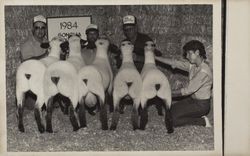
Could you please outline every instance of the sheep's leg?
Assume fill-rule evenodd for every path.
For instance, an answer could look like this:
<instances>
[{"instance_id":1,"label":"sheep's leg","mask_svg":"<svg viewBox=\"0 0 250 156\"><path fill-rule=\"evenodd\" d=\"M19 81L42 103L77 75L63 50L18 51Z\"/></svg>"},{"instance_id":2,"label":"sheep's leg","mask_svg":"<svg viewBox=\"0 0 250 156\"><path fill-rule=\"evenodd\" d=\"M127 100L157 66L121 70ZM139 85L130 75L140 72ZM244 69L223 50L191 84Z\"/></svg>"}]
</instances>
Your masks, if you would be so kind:
<instances>
[{"instance_id":1,"label":"sheep's leg","mask_svg":"<svg viewBox=\"0 0 250 156\"><path fill-rule=\"evenodd\" d=\"M22 97L18 99L17 100L17 114L18 124L18 128L20 132L24 132L25 130L24 131L23 118L23 114L24 108L23 104L25 103L25 93L22 93Z\"/></svg>"},{"instance_id":2,"label":"sheep's leg","mask_svg":"<svg viewBox=\"0 0 250 156\"><path fill-rule=\"evenodd\" d=\"M123 100L122 100L119 105L119 110L120 114L124 114L124 112L125 104Z\"/></svg>"},{"instance_id":3,"label":"sheep's leg","mask_svg":"<svg viewBox=\"0 0 250 156\"><path fill-rule=\"evenodd\" d=\"M77 131L79 128L79 127L75 113L75 110L71 101L70 102L69 111L70 115L69 113L71 123L73 127L73 131Z\"/></svg>"},{"instance_id":4,"label":"sheep's leg","mask_svg":"<svg viewBox=\"0 0 250 156\"><path fill-rule=\"evenodd\" d=\"M52 126L52 118L53 104L53 100L54 96L50 97L47 103L47 107L45 108L47 108L46 113L46 132L53 133Z\"/></svg>"},{"instance_id":5,"label":"sheep's leg","mask_svg":"<svg viewBox=\"0 0 250 156\"><path fill-rule=\"evenodd\" d=\"M86 122L85 106L84 103L84 98L83 96L79 104L79 110L78 115L80 124L80 128L82 128L87 127Z\"/></svg>"},{"instance_id":6,"label":"sheep's leg","mask_svg":"<svg viewBox=\"0 0 250 156\"><path fill-rule=\"evenodd\" d=\"M169 108L166 100L162 100L164 101L165 115L165 123L167 130L168 133L173 133L174 132L173 125L172 114L171 116L170 108Z\"/></svg>"},{"instance_id":7,"label":"sheep's leg","mask_svg":"<svg viewBox=\"0 0 250 156\"><path fill-rule=\"evenodd\" d=\"M107 97L106 100L108 102L105 102L109 104L109 111L110 113L114 111L113 101L112 98L113 100L112 95L109 95L107 92L106 97Z\"/></svg>"},{"instance_id":8,"label":"sheep's leg","mask_svg":"<svg viewBox=\"0 0 250 156\"><path fill-rule=\"evenodd\" d=\"M42 133L45 131L44 125L42 124L41 117L41 110L37 102L35 105L34 113L35 117L39 132Z\"/></svg>"},{"instance_id":9,"label":"sheep's leg","mask_svg":"<svg viewBox=\"0 0 250 156\"><path fill-rule=\"evenodd\" d=\"M69 114L69 109L70 103L69 99L65 100L66 99L62 99L61 101L64 106L64 114L67 115Z\"/></svg>"},{"instance_id":10,"label":"sheep's leg","mask_svg":"<svg viewBox=\"0 0 250 156\"><path fill-rule=\"evenodd\" d=\"M147 101L146 98L144 102L144 100L141 101L142 103L141 102L142 106L142 110L140 114L141 114L140 124L140 128L141 130L145 130L146 125L148 121L148 114L147 105Z\"/></svg>"},{"instance_id":11,"label":"sheep's leg","mask_svg":"<svg viewBox=\"0 0 250 156\"><path fill-rule=\"evenodd\" d=\"M114 110L112 118L112 123L110 129L111 130L116 130L120 115L119 110L119 105L120 99L118 97L114 96L113 95L114 103L113 101L114 106Z\"/></svg>"},{"instance_id":12,"label":"sheep's leg","mask_svg":"<svg viewBox=\"0 0 250 156\"><path fill-rule=\"evenodd\" d=\"M106 105L100 97L98 95L98 99L100 107L100 119L102 126L102 130L107 130L108 128L107 118L107 114Z\"/></svg>"},{"instance_id":13,"label":"sheep's leg","mask_svg":"<svg viewBox=\"0 0 250 156\"><path fill-rule=\"evenodd\" d=\"M57 98L57 100L61 109L62 112L66 115L70 114L69 113L69 102L67 101L70 101L64 98L66 97L63 97L63 96L59 94Z\"/></svg>"},{"instance_id":14,"label":"sheep's leg","mask_svg":"<svg viewBox=\"0 0 250 156\"><path fill-rule=\"evenodd\" d=\"M131 119L133 127L133 131L134 130L138 129L138 123L139 117L138 108L140 104L140 99L134 99L133 102L133 107Z\"/></svg>"},{"instance_id":15,"label":"sheep's leg","mask_svg":"<svg viewBox=\"0 0 250 156\"><path fill-rule=\"evenodd\" d=\"M156 102L155 105L156 103L156 108L159 116L163 116L162 105L162 101L161 100L157 98L155 102Z\"/></svg>"}]
</instances>

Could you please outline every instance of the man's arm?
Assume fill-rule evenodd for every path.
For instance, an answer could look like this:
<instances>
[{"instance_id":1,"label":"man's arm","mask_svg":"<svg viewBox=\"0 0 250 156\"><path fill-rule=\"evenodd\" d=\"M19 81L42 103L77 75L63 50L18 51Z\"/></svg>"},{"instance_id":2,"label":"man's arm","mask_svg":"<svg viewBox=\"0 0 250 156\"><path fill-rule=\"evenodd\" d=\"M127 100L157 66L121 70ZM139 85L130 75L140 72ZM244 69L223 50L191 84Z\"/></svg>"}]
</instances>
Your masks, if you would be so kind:
<instances>
[{"instance_id":1,"label":"man's arm","mask_svg":"<svg viewBox=\"0 0 250 156\"><path fill-rule=\"evenodd\" d=\"M38 60L43 58L47 56L48 55L48 51L45 52L45 53L39 56L35 56L26 58L23 58L22 54L21 57L21 62L23 62L27 60L33 59L37 59Z\"/></svg>"},{"instance_id":2,"label":"man's arm","mask_svg":"<svg viewBox=\"0 0 250 156\"><path fill-rule=\"evenodd\" d=\"M190 64L188 61L180 61L168 58L162 57L158 57L156 56L155 58L156 60L165 64L166 64L170 65L173 69L176 68L189 72Z\"/></svg>"}]
</instances>

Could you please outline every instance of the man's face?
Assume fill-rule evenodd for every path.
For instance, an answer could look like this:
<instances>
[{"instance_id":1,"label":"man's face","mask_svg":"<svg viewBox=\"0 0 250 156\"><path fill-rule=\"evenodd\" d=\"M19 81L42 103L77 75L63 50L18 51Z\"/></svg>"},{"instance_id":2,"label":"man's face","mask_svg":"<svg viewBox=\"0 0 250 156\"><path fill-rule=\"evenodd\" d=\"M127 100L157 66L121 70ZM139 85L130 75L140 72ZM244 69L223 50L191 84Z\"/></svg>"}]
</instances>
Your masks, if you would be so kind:
<instances>
[{"instance_id":1,"label":"man's face","mask_svg":"<svg viewBox=\"0 0 250 156\"><path fill-rule=\"evenodd\" d=\"M90 42L94 43L97 39L99 35L99 33L97 31L93 30L92 32L92 30L88 32L87 35L87 41Z\"/></svg>"},{"instance_id":2,"label":"man's face","mask_svg":"<svg viewBox=\"0 0 250 156\"><path fill-rule=\"evenodd\" d=\"M46 24L42 22L36 22L35 24L34 22L33 29L33 33L34 37L38 38L39 39L43 39L46 34Z\"/></svg>"},{"instance_id":3,"label":"man's face","mask_svg":"<svg viewBox=\"0 0 250 156\"><path fill-rule=\"evenodd\" d=\"M134 25L124 25L123 28L124 35L129 39L131 40L132 39L136 36L137 30L136 26Z\"/></svg>"},{"instance_id":4,"label":"man's face","mask_svg":"<svg viewBox=\"0 0 250 156\"><path fill-rule=\"evenodd\" d=\"M196 60L199 56L199 51L198 50L194 51L192 50L188 50L187 53L186 57L188 61L192 64L193 64L197 61Z\"/></svg>"}]
</instances>

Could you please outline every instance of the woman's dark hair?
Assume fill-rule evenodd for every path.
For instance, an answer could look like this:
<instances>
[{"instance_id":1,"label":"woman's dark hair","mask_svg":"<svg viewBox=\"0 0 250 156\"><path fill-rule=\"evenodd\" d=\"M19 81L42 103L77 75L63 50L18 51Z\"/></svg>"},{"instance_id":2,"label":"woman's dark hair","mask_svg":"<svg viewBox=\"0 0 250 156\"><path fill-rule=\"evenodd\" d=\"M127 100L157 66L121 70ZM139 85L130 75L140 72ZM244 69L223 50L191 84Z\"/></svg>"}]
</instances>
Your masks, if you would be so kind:
<instances>
[{"instance_id":1,"label":"woman's dark hair","mask_svg":"<svg viewBox=\"0 0 250 156\"><path fill-rule=\"evenodd\" d=\"M203 43L199 42L201 41L196 40L192 40L188 42L183 46L183 52L184 50L183 56L186 57L187 53L187 51L191 50L194 51L199 50L199 55L205 59L207 58L206 55L205 47L204 47Z\"/></svg>"}]
</instances>

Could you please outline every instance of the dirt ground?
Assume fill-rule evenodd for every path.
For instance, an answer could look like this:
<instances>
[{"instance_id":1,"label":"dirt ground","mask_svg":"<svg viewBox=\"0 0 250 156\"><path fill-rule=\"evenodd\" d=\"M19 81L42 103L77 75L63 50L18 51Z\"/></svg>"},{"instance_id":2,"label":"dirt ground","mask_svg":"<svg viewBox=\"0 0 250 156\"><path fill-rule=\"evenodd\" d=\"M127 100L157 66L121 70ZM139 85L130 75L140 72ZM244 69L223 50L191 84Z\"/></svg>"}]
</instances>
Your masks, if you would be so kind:
<instances>
[{"instance_id":1,"label":"dirt ground","mask_svg":"<svg viewBox=\"0 0 250 156\"><path fill-rule=\"evenodd\" d=\"M26 152L31 151L35 152L58 151L168 151L203 150L214 150L214 127L209 128L198 126L188 126L176 128L173 134L168 134L164 123L164 117L158 115L155 107L151 106L149 109L149 120L145 131L133 131L130 118L132 106L128 105L125 109L125 113L121 114L117 129L116 131L111 131L109 130L105 131L101 130L99 114L92 116L87 113L87 129L81 129L77 132L73 132L68 116L64 115L59 108L56 108L53 113L53 121L52 121L54 133L50 134L48 133L40 134L38 130L35 122L33 110L25 108L24 114L24 119L25 133L18 132L17 121L15 111L15 106L7 106L7 150L11 152ZM213 112L212 109L208 116L213 125ZM112 112L108 114L109 122L109 127L111 123Z\"/></svg>"}]
</instances>

